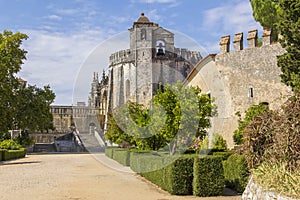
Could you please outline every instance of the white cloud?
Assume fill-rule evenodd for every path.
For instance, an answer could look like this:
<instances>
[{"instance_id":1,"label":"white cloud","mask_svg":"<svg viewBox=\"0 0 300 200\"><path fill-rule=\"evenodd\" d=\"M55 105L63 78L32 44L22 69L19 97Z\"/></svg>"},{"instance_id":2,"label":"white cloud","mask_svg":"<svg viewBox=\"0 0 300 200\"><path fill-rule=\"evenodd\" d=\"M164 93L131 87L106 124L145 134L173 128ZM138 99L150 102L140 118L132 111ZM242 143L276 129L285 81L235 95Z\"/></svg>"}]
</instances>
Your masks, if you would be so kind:
<instances>
[{"instance_id":1,"label":"white cloud","mask_svg":"<svg viewBox=\"0 0 300 200\"><path fill-rule=\"evenodd\" d=\"M218 7L208 10L204 12L204 19L203 28L213 33L223 32L234 33L245 31L253 29L259 29L260 25L253 20L252 14L252 10L249 1L243 1L239 2L235 2L231 4L224 6Z\"/></svg>"},{"instance_id":2,"label":"white cloud","mask_svg":"<svg viewBox=\"0 0 300 200\"><path fill-rule=\"evenodd\" d=\"M54 20L60 20L63 18L57 15L50 15L46 17L49 19Z\"/></svg>"},{"instance_id":3,"label":"white cloud","mask_svg":"<svg viewBox=\"0 0 300 200\"><path fill-rule=\"evenodd\" d=\"M36 30L22 30L21 32L25 33L29 36L28 40L24 42L24 49L28 50L27 58L19 75L24 79L28 81L29 84L34 85L41 86L50 84L57 96L54 104L72 104L72 91L79 71L84 74L86 74L87 80L82 84L87 84L89 87L92 77L92 72L95 71L101 72L103 67L104 63L108 61L108 56L105 60L101 54L97 54L95 64L91 69L90 65L87 72L81 69L84 65L85 61L97 45L102 42L107 38L104 32L100 30L88 31L84 31L79 33L71 34L56 33ZM86 101L88 92L87 90L86 94L82 94L80 101Z\"/></svg>"}]
</instances>

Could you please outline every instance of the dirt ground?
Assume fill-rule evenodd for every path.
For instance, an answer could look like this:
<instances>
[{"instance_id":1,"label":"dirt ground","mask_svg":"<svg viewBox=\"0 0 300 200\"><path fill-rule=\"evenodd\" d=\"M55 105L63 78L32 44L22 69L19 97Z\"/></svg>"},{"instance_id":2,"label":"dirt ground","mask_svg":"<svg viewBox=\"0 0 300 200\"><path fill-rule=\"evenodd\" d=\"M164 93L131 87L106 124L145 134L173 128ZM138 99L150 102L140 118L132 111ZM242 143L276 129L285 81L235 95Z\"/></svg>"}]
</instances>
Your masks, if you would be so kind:
<instances>
[{"instance_id":1,"label":"dirt ground","mask_svg":"<svg viewBox=\"0 0 300 200\"><path fill-rule=\"evenodd\" d=\"M124 167L107 158L103 155L79 154L45 154L43 155L27 155L25 158L11 161L0 162L0 200L183 200L187 199L212 200L234 200L241 199L241 196L226 196L203 198L191 196L175 196L171 195L166 192L161 190L157 187L143 178L131 172L129 168Z\"/></svg>"}]
</instances>

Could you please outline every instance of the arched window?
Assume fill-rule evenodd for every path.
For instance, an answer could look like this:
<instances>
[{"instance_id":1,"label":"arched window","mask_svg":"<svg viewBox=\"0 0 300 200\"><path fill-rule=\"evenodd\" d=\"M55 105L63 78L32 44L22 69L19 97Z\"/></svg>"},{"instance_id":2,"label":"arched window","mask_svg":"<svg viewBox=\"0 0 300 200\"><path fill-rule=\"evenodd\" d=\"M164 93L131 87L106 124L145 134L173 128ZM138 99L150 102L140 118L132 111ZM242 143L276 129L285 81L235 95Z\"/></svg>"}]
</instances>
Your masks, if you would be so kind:
<instances>
[{"instance_id":1,"label":"arched window","mask_svg":"<svg viewBox=\"0 0 300 200\"><path fill-rule=\"evenodd\" d=\"M157 40L159 41L156 41L156 56L164 56L165 54L165 42L161 40Z\"/></svg>"},{"instance_id":2,"label":"arched window","mask_svg":"<svg viewBox=\"0 0 300 200\"><path fill-rule=\"evenodd\" d=\"M127 100L130 96L130 81L128 80L126 80L126 98Z\"/></svg>"},{"instance_id":3,"label":"arched window","mask_svg":"<svg viewBox=\"0 0 300 200\"><path fill-rule=\"evenodd\" d=\"M146 31L147 30L143 29L141 31L141 40L146 40Z\"/></svg>"}]
</instances>

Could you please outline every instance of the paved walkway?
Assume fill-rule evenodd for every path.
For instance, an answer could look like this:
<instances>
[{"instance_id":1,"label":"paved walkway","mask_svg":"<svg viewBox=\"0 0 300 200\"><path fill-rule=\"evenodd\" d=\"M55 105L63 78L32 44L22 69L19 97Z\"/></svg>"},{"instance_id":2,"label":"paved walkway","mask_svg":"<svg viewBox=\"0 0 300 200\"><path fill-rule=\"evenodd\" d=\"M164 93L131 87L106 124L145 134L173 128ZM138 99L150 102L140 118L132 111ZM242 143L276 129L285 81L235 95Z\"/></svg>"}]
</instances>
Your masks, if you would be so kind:
<instances>
[{"instance_id":1,"label":"paved walkway","mask_svg":"<svg viewBox=\"0 0 300 200\"><path fill-rule=\"evenodd\" d=\"M183 200L187 199L212 200L235 200L242 198L239 196L229 196L204 198L189 196L173 196L161 190L141 177L131 172L129 168L124 167L100 154L93 156L89 154L46 154L42 155L27 155L26 158L5 162L0 162L0 200Z\"/></svg>"}]
</instances>

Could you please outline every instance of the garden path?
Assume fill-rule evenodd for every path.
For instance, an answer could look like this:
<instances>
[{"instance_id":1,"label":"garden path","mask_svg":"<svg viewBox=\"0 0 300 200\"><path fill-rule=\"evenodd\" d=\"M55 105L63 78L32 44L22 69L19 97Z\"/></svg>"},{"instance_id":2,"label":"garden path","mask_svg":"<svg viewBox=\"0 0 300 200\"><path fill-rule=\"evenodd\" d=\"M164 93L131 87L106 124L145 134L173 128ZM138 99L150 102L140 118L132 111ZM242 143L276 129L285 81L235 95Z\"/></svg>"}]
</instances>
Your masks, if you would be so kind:
<instances>
[{"instance_id":1,"label":"garden path","mask_svg":"<svg viewBox=\"0 0 300 200\"><path fill-rule=\"evenodd\" d=\"M197 200L234 200L241 199L241 196L226 196L203 198L191 196L173 196L155 186L136 174L132 173L130 169L122 166L115 162L107 158L102 154L95 155L87 154L31 154L21 159L10 161L0 162L0 200L120 200L188 200L192 199Z\"/></svg>"}]
</instances>

